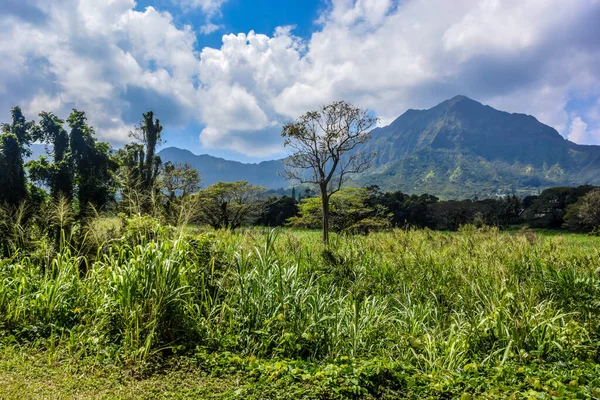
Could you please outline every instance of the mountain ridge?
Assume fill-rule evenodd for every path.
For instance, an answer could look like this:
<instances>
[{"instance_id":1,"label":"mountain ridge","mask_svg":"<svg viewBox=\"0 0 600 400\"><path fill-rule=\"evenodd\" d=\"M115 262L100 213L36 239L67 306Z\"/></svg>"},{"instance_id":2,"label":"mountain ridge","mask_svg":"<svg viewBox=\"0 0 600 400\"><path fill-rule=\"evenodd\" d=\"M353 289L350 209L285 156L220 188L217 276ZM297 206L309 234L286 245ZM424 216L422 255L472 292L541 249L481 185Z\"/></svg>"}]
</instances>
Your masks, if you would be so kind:
<instances>
[{"instance_id":1,"label":"mountain ridge","mask_svg":"<svg viewBox=\"0 0 600 400\"><path fill-rule=\"evenodd\" d=\"M531 115L501 111L459 94L431 108L422 110L409 109L387 126L373 129L371 140L361 147L361 151L377 153L372 169L354 178L349 183L355 185L377 185L386 190L401 190L408 193L427 193L448 198L455 198L513 193L523 195L534 194L549 186L569 186L587 183L600 183L600 146L575 144L566 139L553 128L542 123ZM191 156L192 152L182 153L170 148L161 150L160 154L164 161L189 162L204 175L206 185L221 180L245 180L274 189L290 186L277 172L281 171L281 159L252 164L244 164L207 155Z\"/></svg>"}]
</instances>

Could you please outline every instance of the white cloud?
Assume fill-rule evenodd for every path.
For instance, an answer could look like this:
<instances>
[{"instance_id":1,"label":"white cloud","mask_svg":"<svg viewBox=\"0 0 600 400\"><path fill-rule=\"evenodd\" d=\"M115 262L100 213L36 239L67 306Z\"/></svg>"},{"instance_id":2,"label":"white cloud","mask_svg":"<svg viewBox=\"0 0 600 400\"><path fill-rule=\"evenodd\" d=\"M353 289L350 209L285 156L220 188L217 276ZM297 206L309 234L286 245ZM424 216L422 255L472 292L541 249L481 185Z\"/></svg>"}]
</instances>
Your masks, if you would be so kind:
<instances>
[{"instance_id":1,"label":"white cloud","mask_svg":"<svg viewBox=\"0 0 600 400\"><path fill-rule=\"evenodd\" d=\"M585 143L587 140L587 129L588 125L579 117L576 117L571 123L568 135L568 139L574 142L579 143Z\"/></svg>"},{"instance_id":2,"label":"white cloud","mask_svg":"<svg viewBox=\"0 0 600 400\"><path fill-rule=\"evenodd\" d=\"M125 140L128 129L145 110L153 108L167 127L202 124L201 141L205 147L231 149L247 155L265 157L282 152L277 128L287 120L329 101L346 99L374 110L383 121L391 121L408 108L427 108L460 93L501 109L532 114L575 140L593 141L600 126L592 107L579 113L581 124L570 116L569 103L579 98L600 96L600 24L600 2L589 0L566 2L559 0L405 0L331 0L329 8L319 17L320 29L304 41L294 36L292 27L280 27L270 36L253 32L224 35L221 47L198 49L195 32L209 33L217 27L211 20L219 17L224 0L179 0L179 5L200 9L207 18L203 27L176 26L171 15L151 7L143 11L134 11L134 0L97 1L93 0L21 0L40 11L46 21L30 23L18 13L0 15L0 117L15 103L25 104L31 113L50 108L64 116L73 106L86 110L101 136L116 142Z\"/></svg>"},{"instance_id":3,"label":"white cloud","mask_svg":"<svg viewBox=\"0 0 600 400\"><path fill-rule=\"evenodd\" d=\"M571 122L568 134L568 138L569 140L579 144L593 144L597 145L600 144L600 129L588 129L588 124L579 117L575 117Z\"/></svg>"},{"instance_id":4,"label":"white cloud","mask_svg":"<svg viewBox=\"0 0 600 400\"><path fill-rule=\"evenodd\" d=\"M228 1L226 0L174 0L178 3L185 9L186 8L190 9L195 8L200 9L209 18L219 15L222 5Z\"/></svg>"},{"instance_id":5,"label":"white cloud","mask_svg":"<svg viewBox=\"0 0 600 400\"><path fill-rule=\"evenodd\" d=\"M222 16L221 7L229 0L173 0L181 6L184 12L194 9L200 9L203 13L205 18L205 22L199 29L199 33L203 35L209 35L219 30L221 26L213 22L215 18L219 18Z\"/></svg>"},{"instance_id":6,"label":"white cloud","mask_svg":"<svg viewBox=\"0 0 600 400\"><path fill-rule=\"evenodd\" d=\"M202 26L201 26L199 30L201 34L206 35L208 35L220 29L220 26L210 22L209 22Z\"/></svg>"}]
</instances>

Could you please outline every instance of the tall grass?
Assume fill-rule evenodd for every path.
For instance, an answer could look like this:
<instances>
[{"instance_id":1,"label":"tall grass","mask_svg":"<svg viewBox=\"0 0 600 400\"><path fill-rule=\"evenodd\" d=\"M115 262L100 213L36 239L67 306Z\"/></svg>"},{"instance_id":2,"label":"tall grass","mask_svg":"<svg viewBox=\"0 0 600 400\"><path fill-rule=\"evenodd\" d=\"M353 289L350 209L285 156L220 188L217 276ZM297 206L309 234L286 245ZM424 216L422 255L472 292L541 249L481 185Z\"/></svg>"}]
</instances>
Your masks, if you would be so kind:
<instances>
[{"instance_id":1,"label":"tall grass","mask_svg":"<svg viewBox=\"0 0 600 400\"><path fill-rule=\"evenodd\" d=\"M211 352L229 351L242 355L320 360L338 357L380 357L409 363L424 371L456 371L471 363L498 365L511 361L597 359L600 336L600 280L596 273L599 257L597 238L537 237L534 241L522 234L503 234L496 230L467 227L456 233L400 230L363 236L335 237L326 249L315 232L261 231L201 233L166 228L146 216L126 220L112 238L101 243L93 260L76 254L67 246L62 247L47 269L23 255L0 261L0 340L47 346L62 346L77 354L89 354L135 365L169 353L201 350Z\"/></svg>"}]
</instances>

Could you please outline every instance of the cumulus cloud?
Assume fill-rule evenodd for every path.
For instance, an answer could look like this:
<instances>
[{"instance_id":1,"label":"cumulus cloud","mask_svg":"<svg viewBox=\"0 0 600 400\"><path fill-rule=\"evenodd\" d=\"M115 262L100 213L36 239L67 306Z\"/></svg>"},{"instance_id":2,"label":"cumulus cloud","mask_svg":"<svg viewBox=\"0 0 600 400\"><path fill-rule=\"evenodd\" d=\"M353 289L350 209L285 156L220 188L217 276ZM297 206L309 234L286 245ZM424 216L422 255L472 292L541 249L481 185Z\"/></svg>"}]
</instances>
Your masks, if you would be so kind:
<instances>
[{"instance_id":1,"label":"cumulus cloud","mask_svg":"<svg viewBox=\"0 0 600 400\"><path fill-rule=\"evenodd\" d=\"M199 30L201 34L208 35L220 29L220 26L215 24L211 22L207 22L205 25L201 26Z\"/></svg>"},{"instance_id":2,"label":"cumulus cloud","mask_svg":"<svg viewBox=\"0 0 600 400\"><path fill-rule=\"evenodd\" d=\"M575 99L600 95L600 23L600 2L593 0L566 2L559 0L461 0L450 2L443 0L332 0L319 18L319 29L306 39L295 37L293 27L279 27L271 36L252 32L223 35L221 48L199 48L195 32L209 33L216 28L210 19L219 17L224 0L179 0L179 5L200 9L207 17L204 27L176 26L171 15L151 7L136 12L134 0L59 0L51 3L43 0L9 0L9 12L0 16L0 116L5 117L9 106L20 103L33 113L46 108L63 114L75 106L87 110L100 135L115 142L125 140L128 129L145 110L152 108L167 126L203 125L199 138L206 148L230 149L247 155L265 157L282 152L278 129L285 121L329 101L346 99L374 110L383 121L391 121L408 108L427 108L460 93L501 109L531 114L581 144L596 140L600 119L593 118L593 106L578 118L571 118L567 106Z\"/></svg>"},{"instance_id":3,"label":"cumulus cloud","mask_svg":"<svg viewBox=\"0 0 600 400\"><path fill-rule=\"evenodd\" d=\"M228 0L174 0L184 8L197 8L199 9L210 18L216 15L220 15L222 5Z\"/></svg>"},{"instance_id":4,"label":"cumulus cloud","mask_svg":"<svg viewBox=\"0 0 600 400\"><path fill-rule=\"evenodd\" d=\"M222 14L221 9L222 5L228 1L226 0L173 0L181 6L184 12L189 10L198 9L202 11L205 17L205 23L199 28L199 32L204 35L208 35L221 29L220 25L214 23L213 20L221 17Z\"/></svg>"},{"instance_id":5,"label":"cumulus cloud","mask_svg":"<svg viewBox=\"0 0 600 400\"><path fill-rule=\"evenodd\" d=\"M600 129L588 129L588 124L579 117L575 117L571 123L568 134L568 139L576 143L583 144L600 144Z\"/></svg>"}]
</instances>

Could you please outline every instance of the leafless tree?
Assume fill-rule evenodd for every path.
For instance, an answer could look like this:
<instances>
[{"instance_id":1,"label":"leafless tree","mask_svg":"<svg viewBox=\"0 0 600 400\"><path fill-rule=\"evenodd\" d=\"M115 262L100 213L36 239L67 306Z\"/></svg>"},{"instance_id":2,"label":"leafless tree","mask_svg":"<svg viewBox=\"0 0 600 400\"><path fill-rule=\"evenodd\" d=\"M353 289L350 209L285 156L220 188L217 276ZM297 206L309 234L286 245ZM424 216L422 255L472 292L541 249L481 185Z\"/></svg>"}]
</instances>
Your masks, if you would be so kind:
<instances>
[{"instance_id":1,"label":"leafless tree","mask_svg":"<svg viewBox=\"0 0 600 400\"><path fill-rule=\"evenodd\" d=\"M352 104L344 101L340 101L322 107L318 110L308 112L293 122L286 124L283 128L282 135L285 139L284 145L292 149L292 153L285 161L284 175L286 179L296 181L302 184L313 184L319 187L322 201L323 231L323 241L327 244L329 240L329 202L331 195L340 190L349 174L364 172L371 164L374 154L364 154L356 148L370 139L370 132L378 120L366 110L356 107Z\"/></svg>"}]
</instances>

